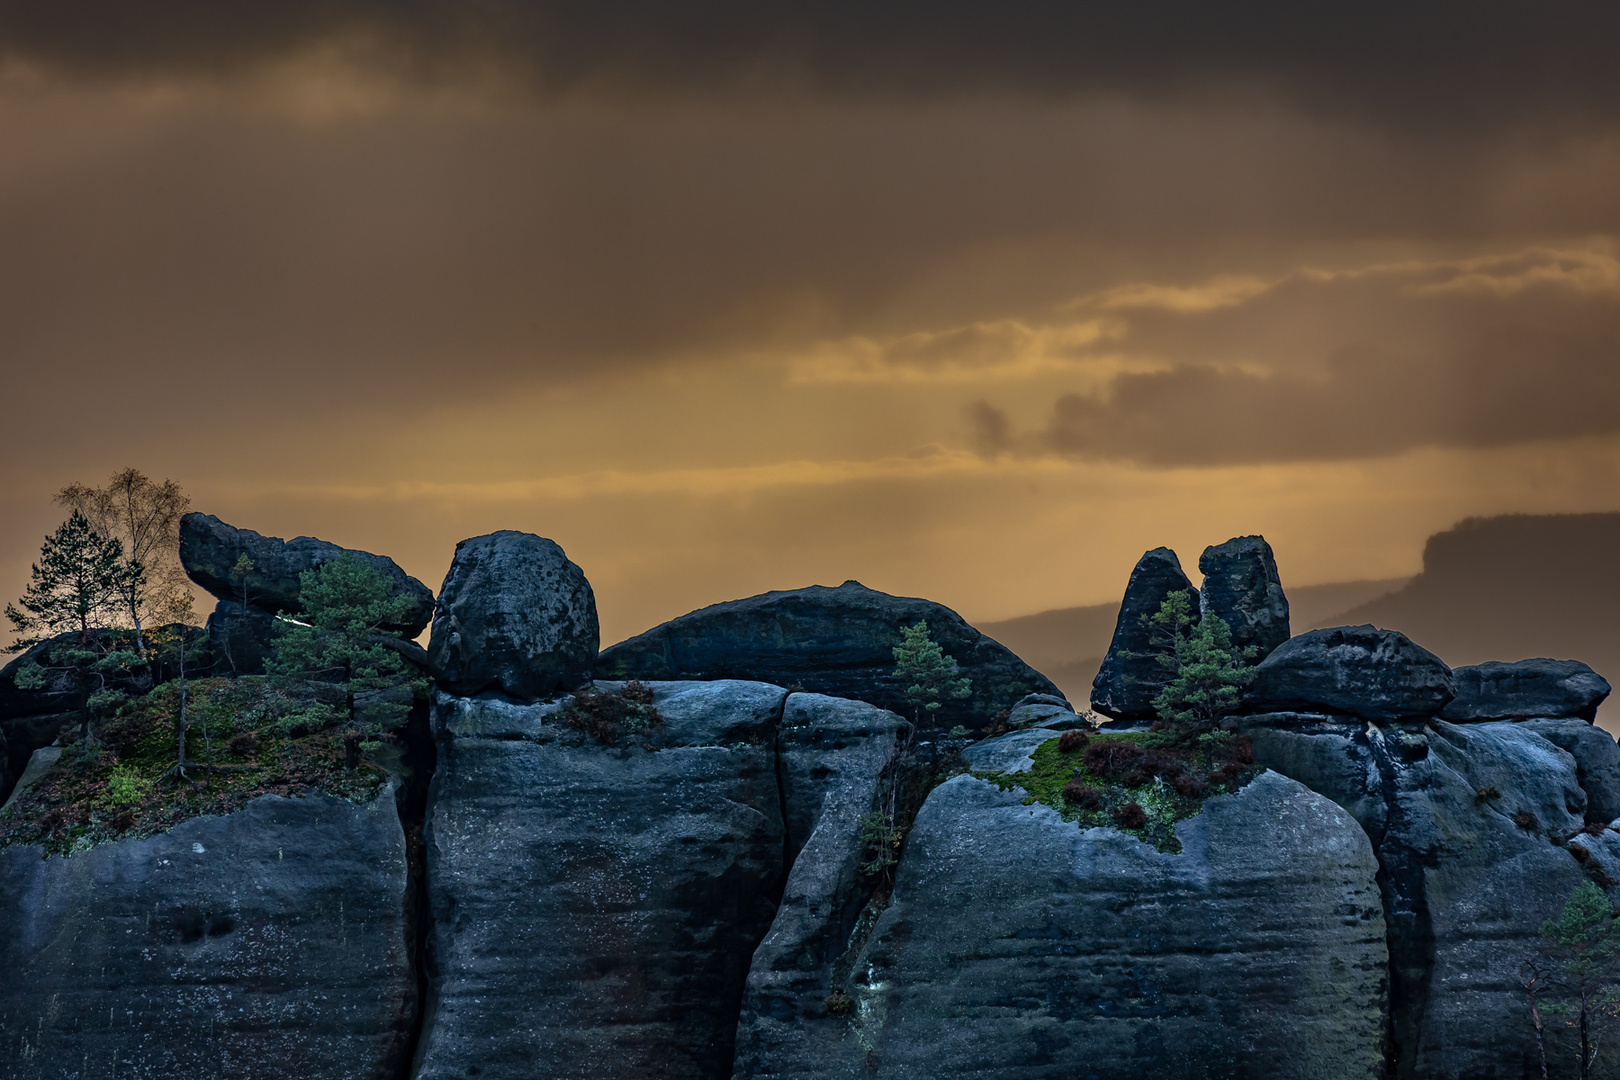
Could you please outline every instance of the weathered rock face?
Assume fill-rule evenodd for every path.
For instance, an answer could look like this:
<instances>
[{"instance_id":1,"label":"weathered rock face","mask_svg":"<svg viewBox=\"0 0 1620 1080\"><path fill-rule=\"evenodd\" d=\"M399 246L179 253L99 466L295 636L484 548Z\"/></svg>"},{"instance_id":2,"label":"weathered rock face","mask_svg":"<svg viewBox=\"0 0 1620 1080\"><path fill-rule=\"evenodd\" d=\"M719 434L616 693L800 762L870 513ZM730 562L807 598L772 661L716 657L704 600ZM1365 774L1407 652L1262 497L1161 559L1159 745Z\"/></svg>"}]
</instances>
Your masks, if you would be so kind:
<instances>
[{"instance_id":1,"label":"weathered rock face","mask_svg":"<svg viewBox=\"0 0 1620 1080\"><path fill-rule=\"evenodd\" d=\"M275 616L252 608L246 608L233 600L220 600L207 620L208 645L214 672L223 675L243 675L262 674L273 649L277 620Z\"/></svg>"},{"instance_id":2,"label":"weathered rock face","mask_svg":"<svg viewBox=\"0 0 1620 1080\"><path fill-rule=\"evenodd\" d=\"M1202 615L1217 615L1230 628L1234 645L1241 649L1254 648L1256 652L1253 662L1257 663L1290 637L1288 601L1282 587L1271 548L1262 536L1245 536L1206 548L1198 562L1203 576L1200 602Z\"/></svg>"},{"instance_id":3,"label":"weathered rock face","mask_svg":"<svg viewBox=\"0 0 1620 1080\"><path fill-rule=\"evenodd\" d=\"M1531 1075L1538 1067L1518 975L1519 962L1545 920L1556 914L1583 876L1579 863L1551 840L1568 837L1581 827L1587 810L1574 759L1524 724L1491 723L1460 726L1437 721L1411 728L1325 724L1317 728L1246 727L1257 761L1300 781L1345 807L1366 829L1379 860L1390 947L1391 995L1396 1077L1435 1080Z\"/></svg>"},{"instance_id":4,"label":"weathered rock face","mask_svg":"<svg viewBox=\"0 0 1620 1080\"><path fill-rule=\"evenodd\" d=\"M590 681L600 642L595 596L581 569L570 561L557 543L531 534L506 530L460 542L440 593L428 652L441 686L452 693L466 696L493 689L519 700L534 701L562 690L575 690Z\"/></svg>"},{"instance_id":5,"label":"weathered rock face","mask_svg":"<svg viewBox=\"0 0 1620 1080\"><path fill-rule=\"evenodd\" d=\"M1149 719L1156 715L1152 702L1169 680L1168 670L1158 661L1163 649L1153 638L1146 623L1171 592L1191 591L1195 609L1199 605L1198 594L1181 568L1174 552L1161 546L1144 554L1133 570L1127 586L1110 648L1094 681L1091 703L1094 710L1116 719L1127 720Z\"/></svg>"},{"instance_id":6,"label":"weathered rock face","mask_svg":"<svg viewBox=\"0 0 1620 1080\"><path fill-rule=\"evenodd\" d=\"M1599 706L1612 690L1609 683L1583 662L1538 658L1509 663L1495 661L1452 669L1458 695L1444 707L1441 717L1452 722L1530 718L1578 718L1592 722Z\"/></svg>"},{"instance_id":7,"label":"weathered rock face","mask_svg":"<svg viewBox=\"0 0 1620 1080\"><path fill-rule=\"evenodd\" d=\"M416 981L409 957L405 840L390 791L365 807L321 796L296 800L264 795L234 815L190 819L168 834L100 846L70 857L42 859L38 848L0 848L0 1030L0 1074L19 1080L100 1076L158 1080L180 1077L250 1077L383 1078L401 1075L408 1062L416 1006Z\"/></svg>"},{"instance_id":8,"label":"weathered rock face","mask_svg":"<svg viewBox=\"0 0 1620 1080\"><path fill-rule=\"evenodd\" d=\"M865 701L910 717L912 709L902 681L894 676L893 650L902 628L925 620L933 637L972 681L969 698L944 702L933 723L940 727L982 724L1030 692L1059 695L1057 687L1000 644L976 631L951 609L926 600L892 596L849 581L835 589L819 586L769 593L699 609L604 650L598 661L598 676L622 679L755 679L829 695Z\"/></svg>"},{"instance_id":9,"label":"weathered rock face","mask_svg":"<svg viewBox=\"0 0 1620 1080\"><path fill-rule=\"evenodd\" d=\"M1436 716L1456 692L1449 668L1438 658L1401 634L1368 625L1313 630L1287 640L1258 665L1244 701L1249 712L1286 711L1342 713L1377 722Z\"/></svg>"},{"instance_id":10,"label":"weathered rock face","mask_svg":"<svg viewBox=\"0 0 1620 1080\"><path fill-rule=\"evenodd\" d=\"M520 706L497 700L437 696L435 721L441 747L426 835L433 928L432 1022L421 1047L421 1079L532 1077L539 1063L556 1075L579 1077L716 1077L730 1070L738 1009L751 957L772 921L785 870L786 842L774 749L787 691L760 683L654 684L655 702L664 719L641 747L600 746L558 722L559 705Z\"/></svg>"},{"instance_id":11,"label":"weathered rock face","mask_svg":"<svg viewBox=\"0 0 1620 1080\"><path fill-rule=\"evenodd\" d=\"M1177 826L1184 851L1167 855L1113 829L1082 830L1043 805L1024 806L1022 793L962 775L932 791L909 837L892 901L856 963L851 1015L809 1021L831 1030L809 1056L779 1059L757 1075L1026 1078L1031 1076L1368 1078L1381 1076L1385 942L1374 860L1365 835L1340 808L1281 776L1267 773L1236 794L1210 799L1202 813Z\"/></svg>"},{"instance_id":12,"label":"weathered rock face","mask_svg":"<svg viewBox=\"0 0 1620 1080\"><path fill-rule=\"evenodd\" d=\"M1583 720L1575 719L1539 719L1525 722L1520 726L1535 733L1571 755L1575 759L1577 782L1587 796L1586 819L1589 823L1608 823L1620 817L1620 747L1608 732Z\"/></svg>"},{"instance_id":13,"label":"weathered rock face","mask_svg":"<svg viewBox=\"0 0 1620 1080\"><path fill-rule=\"evenodd\" d=\"M242 601L242 584L231 572L241 554L246 554L256 567L249 575L246 606L272 614L296 614L301 608L299 574L346 554L372 565L394 583L394 594L410 597L413 603L409 616L385 629L411 639L422 633L432 616L434 603L432 592L421 582L409 576L388 557L351 549L310 537L299 537L288 541L228 525L212 515L190 513L181 518L179 555L188 577L220 600Z\"/></svg>"},{"instance_id":14,"label":"weathered rock face","mask_svg":"<svg viewBox=\"0 0 1620 1080\"><path fill-rule=\"evenodd\" d=\"M779 740L780 767L791 869L772 927L753 954L737 1028L734 1076L776 1075L784 1063L807 1060L826 1050L827 1035L839 1033L837 1026L824 1023L826 997L847 981L854 955L847 945L877 880L859 870L864 848L859 819L877 802L882 773L892 756L904 722L896 715L861 702L797 693L787 697Z\"/></svg>"}]
</instances>

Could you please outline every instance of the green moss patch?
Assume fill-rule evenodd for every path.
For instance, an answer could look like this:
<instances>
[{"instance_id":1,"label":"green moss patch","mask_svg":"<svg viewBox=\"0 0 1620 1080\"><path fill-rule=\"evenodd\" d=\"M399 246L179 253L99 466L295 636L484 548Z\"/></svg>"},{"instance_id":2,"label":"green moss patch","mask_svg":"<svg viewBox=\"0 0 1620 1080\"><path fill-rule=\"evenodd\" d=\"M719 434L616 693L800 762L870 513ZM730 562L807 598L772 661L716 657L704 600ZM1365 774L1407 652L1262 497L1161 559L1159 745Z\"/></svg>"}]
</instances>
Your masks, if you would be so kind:
<instances>
[{"instance_id":1,"label":"green moss patch","mask_svg":"<svg viewBox=\"0 0 1620 1080\"><path fill-rule=\"evenodd\" d=\"M1018 787L1027 793L1025 805L1044 804L1058 811L1063 819L1087 828L1101 826L1121 829L1170 854L1182 850L1175 832L1175 824L1200 812L1206 798L1238 790L1258 773L1252 762L1252 749L1246 739L1220 733L1202 736L1192 728L1168 727L1160 731L1086 735L1078 731L1055 736L1033 751L1033 769L1021 773L979 772L972 774L1007 791Z\"/></svg>"},{"instance_id":2,"label":"green moss patch","mask_svg":"<svg viewBox=\"0 0 1620 1080\"><path fill-rule=\"evenodd\" d=\"M98 739L81 739L65 748L58 764L0 815L0 845L37 844L49 854L65 855L105 842L156 835L194 816L231 813L262 793L294 797L320 793L362 803L371 800L387 781L388 773L374 758L386 756L394 735L367 744L356 768L346 768L345 726L333 723L333 710L320 710L282 692L262 677L192 680L189 685L187 758L194 763L240 769L229 773L190 769L185 779L170 772L177 758L175 718L179 705L179 683L169 683L128 704L103 726Z\"/></svg>"}]
</instances>

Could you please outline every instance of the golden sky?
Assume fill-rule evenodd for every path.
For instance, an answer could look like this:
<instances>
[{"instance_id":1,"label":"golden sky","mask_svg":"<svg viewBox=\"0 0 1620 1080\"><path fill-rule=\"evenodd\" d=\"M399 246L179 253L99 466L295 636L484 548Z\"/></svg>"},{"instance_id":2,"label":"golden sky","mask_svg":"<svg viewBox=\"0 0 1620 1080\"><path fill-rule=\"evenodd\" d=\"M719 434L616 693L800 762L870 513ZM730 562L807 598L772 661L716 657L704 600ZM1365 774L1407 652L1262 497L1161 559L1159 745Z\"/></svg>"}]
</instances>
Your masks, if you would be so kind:
<instances>
[{"instance_id":1,"label":"golden sky","mask_svg":"<svg viewBox=\"0 0 1620 1080\"><path fill-rule=\"evenodd\" d=\"M421 3L213 5L0 6L0 344L7 451L0 460L0 585L14 597L57 514L49 493L129 465L182 482L197 508L276 536L307 534L391 555L436 589L458 539L499 528L528 529L559 541L595 584L606 644L700 605L769 589L845 581L938 600L979 621L1116 598L1142 550L1168 543L1191 568L1204 545L1249 532L1269 537L1287 585L1415 573L1425 536L1469 514L1620 509L1620 70L1610 53L1620 17L1591 4L1359 5L1334 22L1295 5L1142 4L1102 15L1077 5Z\"/></svg>"}]
</instances>

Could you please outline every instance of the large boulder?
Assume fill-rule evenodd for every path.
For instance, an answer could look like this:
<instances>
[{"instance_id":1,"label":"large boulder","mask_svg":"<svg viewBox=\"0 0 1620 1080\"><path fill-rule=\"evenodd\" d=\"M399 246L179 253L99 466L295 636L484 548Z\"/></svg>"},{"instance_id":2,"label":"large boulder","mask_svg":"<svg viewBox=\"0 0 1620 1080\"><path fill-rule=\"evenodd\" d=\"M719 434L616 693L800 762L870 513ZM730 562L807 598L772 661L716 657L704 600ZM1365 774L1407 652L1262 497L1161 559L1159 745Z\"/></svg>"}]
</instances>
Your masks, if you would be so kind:
<instances>
[{"instance_id":1,"label":"large boulder","mask_svg":"<svg viewBox=\"0 0 1620 1080\"><path fill-rule=\"evenodd\" d=\"M787 691L764 683L720 682L652 685L661 722L627 743L602 745L562 721L572 702L520 705L497 697L436 696L434 721L441 750L425 834L431 904L434 1011L420 1052L420 1080L529 1078L545 1068L577 1078L718 1077L730 1071L738 1008L751 958L772 921L788 852L775 746Z\"/></svg>"},{"instance_id":2,"label":"large boulder","mask_svg":"<svg viewBox=\"0 0 1620 1080\"><path fill-rule=\"evenodd\" d=\"M933 638L971 680L969 698L945 701L931 723L944 728L962 724L978 727L1031 692L1059 695L1058 688L1003 646L968 625L954 610L924 599L892 596L849 581L836 588L819 586L768 593L706 607L677 618L602 651L597 670L599 677L623 679L756 679L832 696L865 701L910 717L914 708L905 695L906 681L895 676L893 651L903 628L925 620Z\"/></svg>"},{"instance_id":3,"label":"large boulder","mask_svg":"<svg viewBox=\"0 0 1620 1080\"><path fill-rule=\"evenodd\" d=\"M405 841L392 791L385 790L373 803L359 805L322 796L299 799L262 796L230 816L192 818L168 833L47 859L34 847L0 848L0 1052L0 1075L31 1080L89 1077L386 1077L407 1074L418 1007Z\"/></svg>"},{"instance_id":4,"label":"large boulder","mask_svg":"<svg viewBox=\"0 0 1620 1080\"><path fill-rule=\"evenodd\" d=\"M827 996L848 980L851 957L846 946L879 882L861 867L867 853L862 819L880 800L882 780L904 724L899 716L863 702L796 693L787 697L779 739L779 758L790 870L772 927L753 954L737 1028L734 1076L778 1074L783 1063L810 1059L829 1031L824 1022Z\"/></svg>"},{"instance_id":5,"label":"large boulder","mask_svg":"<svg viewBox=\"0 0 1620 1080\"><path fill-rule=\"evenodd\" d=\"M1458 726L1435 720L1421 727L1321 723L1317 727L1251 726L1243 719L1230 721L1252 739L1256 761L1305 784L1345 807L1364 827L1378 856L1389 939L1395 1076L1407 1080L1444 1080L1539 1075L1534 1041L1518 976L1521 959L1538 946L1540 925L1558 912L1583 876L1581 864L1559 845L1583 826L1587 806L1574 759L1525 724L1492 723Z\"/></svg>"},{"instance_id":6,"label":"large boulder","mask_svg":"<svg viewBox=\"0 0 1620 1080\"><path fill-rule=\"evenodd\" d=\"M1366 837L1345 811L1294 782L1270 772L1176 826L1183 851L1169 855L1112 828L1081 829L1045 805L1026 806L1023 793L963 775L932 791L907 838L891 901L850 966L849 1008L799 1022L819 1035L738 1076L849 1077L978 1077L994 1080L1047 1076L1343 1080L1383 1076L1385 941L1375 862Z\"/></svg>"},{"instance_id":7,"label":"large boulder","mask_svg":"<svg viewBox=\"0 0 1620 1080\"><path fill-rule=\"evenodd\" d=\"M1261 536L1244 536L1205 549L1198 562L1203 576L1200 603L1202 616L1214 615L1223 620L1231 630L1233 644L1240 649L1255 649L1251 662L1257 663L1290 637L1289 608L1270 546Z\"/></svg>"},{"instance_id":8,"label":"large boulder","mask_svg":"<svg viewBox=\"0 0 1620 1080\"><path fill-rule=\"evenodd\" d=\"M568 559L559 544L533 534L504 530L460 542L440 591L428 652L441 686L453 694L472 695L491 689L522 701L533 701L589 683L601 640L594 594L582 570Z\"/></svg>"},{"instance_id":9,"label":"large boulder","mask_svg":"<svg viewBox=\"0 0 1620 1080\"><path fill-rule=\"evenodd\" d=\"M1444 662L1400 633L1365 625L1314 630L1296 636L1279 646L1256 667L1254 680L1245 696L1246 709L1254 712L1279 711L1344 713L1364 720L1387 721L1435 717L1456 693L1451 673Z\"/></svg>"},{"instance_id":10,"label":"large boulder","mask_svg":"<svg viewBox=\"0 0 1620 1080\"><path fill-rule=\"evenodd\" d=\"M1191 591L1194 610L1199 607L1198 593L1182 570L1175 552L1162 547L1145 552L1134 568L1127 585L1110 647L1094 680L1091 702L1093 709L1117 720L1145 720L1157 715L1152 702L1171 678L1169 670L1159 661L1166 648L1151 632L1147 622L1172 592Z\"/></svg>"},{"instance_id":11,"label":"large boulder","mask_svg":"<svg viewBox=\"0 0 1620 1080\"><path fill-rule=\"evenodd\" d=\"M210 515L192 512L181 519L179 553L182 564L189 578L220 600L243 601L243 582L233 575L233 568L244 553L255 565L247 577L246 606L271 614L297 614L301 609L300 574L346 554L372 565L393 583L394 596L407 596L412 602L407 617L384 628L406 638L415 638L426 628L433 613L434 597L426 585L405 573L392 559L310 537L298 537L290 541L231 526Z\"/></svg>"},{"instance_id":12,"label":"large boulder","mask_svg":"<svg viewBox=\"0 0 1620 1080\"><path fill-rule=\"evenodd\" d=\"M1451 722L1537 718L1576 718L1593 721L1598 707L1612 691L1609 682L1581 661L1534 658L1510 663L1495 661L1452 669L1457 695L1445 707L1440 716Z\"/></svg>"}]
</instances>

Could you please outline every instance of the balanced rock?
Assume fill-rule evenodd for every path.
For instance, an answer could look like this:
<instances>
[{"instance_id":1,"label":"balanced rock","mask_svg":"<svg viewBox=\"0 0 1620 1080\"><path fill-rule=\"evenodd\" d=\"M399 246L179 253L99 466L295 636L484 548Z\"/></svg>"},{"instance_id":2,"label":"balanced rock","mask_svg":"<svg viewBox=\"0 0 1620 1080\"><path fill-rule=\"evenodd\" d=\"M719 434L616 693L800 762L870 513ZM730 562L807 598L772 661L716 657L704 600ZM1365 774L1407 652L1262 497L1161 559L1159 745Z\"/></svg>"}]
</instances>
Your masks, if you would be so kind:
<instances>
[{"instance_id":1,"label":"balanced rock","mask_svg":"<svg viewBox=\"0 0 1620 1080\"><path fill-rule=\"evenodd\" d=\"M1431 719L1421 731L1374 725L1325 725L1315 730L1247 726L1245 718L1230 722L1251 739L1256 761L1299 781L1344 807L1367 831L1380 864L1390 951L1391 1005L1397 1077L1401 1080L1471 1080L1480 1076L1539 1076L1533 1030L1525 1021L1525 993L1518 981L1520 961L1536 945L1542 923L1557 913L1584 876L1580 863L1557 844L1583 827L1587 804L1574 758L1523 723L1453 724Z\"/></svg>"},{"instance_id":2,"label":"balanced rock","mask_svg":"<svg viewBox=\"0 0 1620 1080\"><path fill-rule=\"evenodd\" d=\"M411 937L406 841L391 789L364 806L324 796L293 799L264 795L234 814L193 818L158 836L109 843L47 860L35 846L0 849L0 1072L16 1078L284 1076L342 1078L406 1075L418 1005Z\"/></svg>"},{"instance_id":3,"label":"balanced rock","mask_svg":"<svg viewBox=\"0 0 1620 1080\"><path fill-rule=\"evenodd\" d=\"M1404 634L1365 625L1312 630L1287 640L1258 665L1245 698L1246 709L1256 712L1285 711L1339 713L1367 720L1386 721L1435 717L1456 693L1450 670L1438 657L1410 641Z\"/></svg>"},{"instance_id":4,"label":"balanced rock","mask_svg":"<svg viewBox=\"0 0 1620 1080\"><path fill-rule=\"evenodd\" d=\"M772 920L787 850L776 746L787 691L760 683L722 682L652 684L653 702L662 719L633 746L601 744L565 723L572 699L523 706L498 698L436 697L434 707L440 754L426 829L436 1007L420 1053L419 1080L529 1078L539 1070L581 1078L717 1077L730 1073L739 1002L751 959Z\"/></svg>"},{"instance_id":5,"label":"balanced rock","mask_svg":"<svg viewBox=\"0 0 1620 1080\"><path fill-rule=\"evenodd\" d=\"M1224 621L1231 631L1233 645L1241 649L1253 648L1255 653L1250 662L1257 663L1290 637L1288 601L1282 587L1271 548L1262 536L1245 536L1207 548L1200 557L1199 567L1203 575L1200 603L1202 616L1215 615Z\"/></svg>"},{"instance_id":6,"label":"balanced rock","mask_svg":"<svg viewBox=\"0 0 1620 1080\"><path fill-rule=\"evenodd\" d=\"M742 679L759 680L842 698L861 700L910 717L914 706L906 697L906 681L896 677L893 650L904 628L926 620L931 636L971 681L969 698L943 701L932 723L940 727L981 725L1031 692L1059 695L1058 688L1003 646L971 627L954 610L924 599L892 596L849 581L836 588L819 586L768 593L706 607L677 618L602 651L597 670L599 677L621 679Z\"/></svg>"},{"instance_id":7,"label":"balanced rock","mask_svg":"<svg viewBox=\"0 0 1620 1080\"><path fill-rule=\"evenodd\" d=\"M466 696L493 689L519 700L533 701L589 683L600 643L596 602L584 573L555 542L529 533L504 530L459 542L439 596L428 652L441 686L452 693Z\"/></svg>"},{"instance_id":8,"label":"balanced rock","mask_svg":"<svg viewBox=\"0 0 1620 1080\"><path fill-rule=\"evenodd\" d=\"M1161 546L1145 553L1134 567L1127 585L1111 645L1094 680L1091 702L1093 709L1119 720L1149 719L1156 715L1152 702L1172 677L1160 660L1165 651L1164 643L1156 640L1147 622L1172 592L1190 591L1194 611L1199 607L1198 593L1182 570L1175 552Z\"/></svg>"},{"instance_id":9,"label":"balanced rock","mask_svg":"<svg viewBox=\"0 0 1620 1080\"><path fill-rule=\"evenodd\" d=\"M1441 712L1443 718L1453 722L1538 718L1576 718L1593 721L1598 707L1612 691L1609 683L1583 662L1537 658L1510 663L1494 661L1452 669L1457 695Z\"/></svg>"},{"instance_id":10,"label":"balanced rock","mask_svg":"<svg viewBox=\"0 0 1620 1080\"><path fill-rule=\"evenodd\" d=\"M301 609L300 574L345 555L370 564L393 583L393 595L410 597L412 604L406 617L384 629L411 639L422 633L432 616L434 600L431 591L421 582L407 574L389 557L343 547L311 537L298 537L289 541L228 525L214 516L194 512L181 518L179 557L189 578L217 598L243 604L243 580L233 572L239 558L245 554L254 566L246 575L246 606L271 614L297 614Z\"/></svg>"},{"instance_id":11,"label":"balanced rock","mask_svg":"<svg viewBox=\"0 0 1620 1080\"><path fill-rule=\"evenodd\" d=\"M977 1077L1010 1080L1039 1076L1203 1078L1238 1076L1295 1080L1372 1080L1383 1075L1385 935L1374 859L1367 838L1347 813L1298 783L1268 772L1236 793L1209 799L1202 812L1176 826L1183 850L1169 855L1112 828L1082 829L1045 805L1024 806L1024 794L964 775L932 791L909 833L890 903L848 964L847 1004L800 1023L802 1039L763 1065L738 1068L736 1076L853 1077Z\"/></svg>"}]
</instances>

